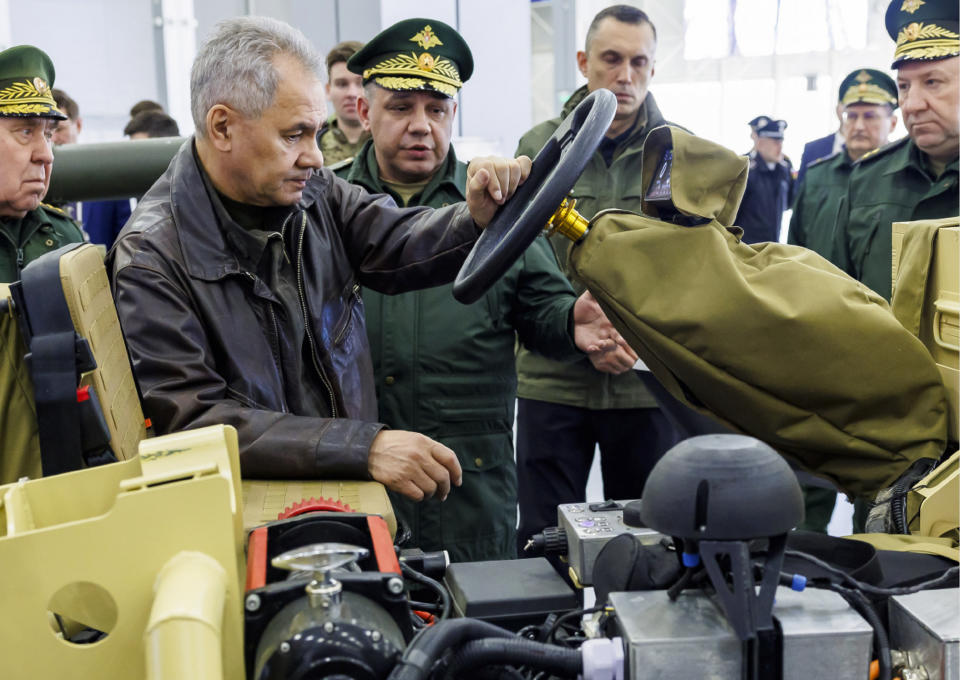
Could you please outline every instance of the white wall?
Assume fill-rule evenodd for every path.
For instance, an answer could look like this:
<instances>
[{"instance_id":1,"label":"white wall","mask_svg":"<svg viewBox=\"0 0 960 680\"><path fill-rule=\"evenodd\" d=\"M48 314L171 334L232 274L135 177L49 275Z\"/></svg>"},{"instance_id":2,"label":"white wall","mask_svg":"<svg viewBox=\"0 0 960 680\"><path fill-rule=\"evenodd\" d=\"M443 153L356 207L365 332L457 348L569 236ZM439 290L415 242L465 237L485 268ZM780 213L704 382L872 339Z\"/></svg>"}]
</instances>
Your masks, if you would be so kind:
<instances>
[{"instance_id":1,"label":"white wall","mask_svg":"<svg viewBox=\"0 0 960 680\"><path fill-rule=\"evenodd\" d=\"M77 101L86 124L85 140L120 139L132 104L143 98L158 99L151 4L149 0L85 0L78 2L67 0L8 0L10 44L33 44L51 55L56 71L55 86L64 90ZM0 21L4 15L0 6Z\"/></svg>"}]
</instances>

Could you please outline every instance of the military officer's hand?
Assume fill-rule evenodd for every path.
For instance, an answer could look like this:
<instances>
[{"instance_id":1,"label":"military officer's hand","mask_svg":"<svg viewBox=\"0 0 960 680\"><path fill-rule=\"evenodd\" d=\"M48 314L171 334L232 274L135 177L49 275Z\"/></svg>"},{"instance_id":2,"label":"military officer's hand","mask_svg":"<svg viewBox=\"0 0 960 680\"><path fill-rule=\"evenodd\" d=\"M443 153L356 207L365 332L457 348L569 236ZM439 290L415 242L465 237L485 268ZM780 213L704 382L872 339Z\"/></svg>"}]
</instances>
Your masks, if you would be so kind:
<instances>
[{"instance_id":1,"label":"military officer's hand","mask_svg":"<svg viewBox=\"0 0 960 680\"><path fill-rule=\"evenodd\" d=\"M455 453L447 447L419 433L395 430L383 430L373 439L368 456L368 469L373 479L383 484L390 489L417 501L436 496L444 501L452 485L461 486L462 472Z\"/></svg>"},{"instance_id":2,"label":"military officer's hand","mask_svg":"<svg viewBox=\"0 0 960 680\"><path fill-rule=\"evenodd\" d=\"M471 215L478 226L485 228L493 217L498 207L510 197L529 175L532 161L526 156L510 159L490 156L472 159L468 167L468 176L466 188L466 199Z\"/></svg>"}]
</instances>

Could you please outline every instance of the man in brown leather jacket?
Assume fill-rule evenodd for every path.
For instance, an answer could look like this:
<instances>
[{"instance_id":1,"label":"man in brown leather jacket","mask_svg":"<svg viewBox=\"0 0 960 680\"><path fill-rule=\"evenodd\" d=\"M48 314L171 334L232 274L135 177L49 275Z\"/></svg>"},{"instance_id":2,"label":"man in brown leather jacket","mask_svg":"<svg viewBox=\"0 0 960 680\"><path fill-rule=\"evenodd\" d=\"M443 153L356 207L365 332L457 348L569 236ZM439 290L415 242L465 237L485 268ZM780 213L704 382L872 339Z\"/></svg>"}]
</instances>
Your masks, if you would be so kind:
<instances>
[{"instance_id":1,"label":"man in brown leather jacket","mask_svg":"<svg viewBox=\"0 0 960 680\"><path fill-rule=\"evenodd\" d=\"M326 116L320 59L300 32L272 18L246 17L224 21L196 57L191 76L191 101L196 132L141 201L108 258L114 294L146 412L160 433L224 422L238 428L243 476L372 478L411 498L444 497L461 479L461 469L452 450L417 433L385 430L376 420L377 409L359 285L391 294L451 281L482 227L529 171L529 160L475 159L468 174L466 201L443 209L398 209L390 197L371 195L325 171L315 137Z\"/></svg>"}]
</instances>

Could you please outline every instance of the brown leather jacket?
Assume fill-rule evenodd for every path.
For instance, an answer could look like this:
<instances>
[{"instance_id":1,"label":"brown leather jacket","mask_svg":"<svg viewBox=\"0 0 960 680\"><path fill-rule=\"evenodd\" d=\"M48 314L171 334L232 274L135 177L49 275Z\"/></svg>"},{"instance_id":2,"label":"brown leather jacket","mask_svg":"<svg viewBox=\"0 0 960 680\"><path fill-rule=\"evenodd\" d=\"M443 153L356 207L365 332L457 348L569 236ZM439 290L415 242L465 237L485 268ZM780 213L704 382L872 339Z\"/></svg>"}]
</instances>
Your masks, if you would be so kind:
<instances>
[{"instance_id":1,"label":"brown leather jacket","mask_svg":"<svg viewBox=\"0 0 960 680\"><path fill-rule=\"evenodd\" d=\"M379 430L371 363L358 284L388 294L450 282L477 237L477 229L463 202L440 210L421 208L399 209L388 196L372 195L324 170L312 177L285 227L296 230L287 239L300 297L307 312L306 326L310 352L333 405L329 413L291 414L286 402L278 346L291 340L277 331L273 309L276 299L263 281L245 268L222 230L190 139L141 201L107 258L112 287L146 414L160 433L221 423L233 425L239 432L242 474L247 477L317 477L368 478L367 457L370 444Z\"/></svg>"}]
</instances>

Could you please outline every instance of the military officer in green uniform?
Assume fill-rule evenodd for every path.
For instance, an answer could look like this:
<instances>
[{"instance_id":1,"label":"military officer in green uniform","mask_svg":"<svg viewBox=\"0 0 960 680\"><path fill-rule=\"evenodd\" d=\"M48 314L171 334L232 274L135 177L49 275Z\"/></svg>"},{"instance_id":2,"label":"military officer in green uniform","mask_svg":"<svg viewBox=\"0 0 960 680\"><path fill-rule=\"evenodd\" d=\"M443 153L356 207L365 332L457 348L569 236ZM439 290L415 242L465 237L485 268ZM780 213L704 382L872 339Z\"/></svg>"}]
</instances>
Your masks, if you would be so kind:
<instances>
[{"instance_id":1,"label":"military officer in green uniform","mask_svg":"<svg viewBox=\"0 0 960 680\"><path fill-rule=\"evenodd\" d=\"M578 346L587 350L606 321L588 298L578 301L544 240L540 240L476 303L464 306L453 299L450 285L391 296L364 289L362 293L377 384L379 419L391 427L416 430L445 444L456 452L463 470L463 484L443 502L433 499L416 504L391 493L398 516L413 530L411 544L427 550L447 549L453 561L501 559L515 557L516 483L512 438L516 389L515 340L557 359L573 360L585 357ZM455 30L440 21L409 18L386 29L349 60L347 68L363 77L364 94L359 103L359 115L373 135L354 159L333 167L338 175L373 192L390 194L398 204L440 207L463 200L468 167L458 160L450 142L457 92L474 71L471 50Z\"/></svg>"},{"instance_id":2,"label":"military officer in green uniform","mask_svg":"<svg viewBox=\"0 0 960 680\"><path fill-rule=\"evenodd\" d=\"M51 90L55 75L54 67L48 56L36 47L21 45L0 52L0 282L18 281L22 267L41 255L66 244L84 240L82 231L64 212L42 203L49 185L53 159L51 137L55 122L68 118L56 106Z\"/></svg>"},{"instance_id":3,"label":"military officer in green uniform","mask_svg":"<svg viewBox=\"0 0 960 680\"><path fill-rule=\"evenodd\" d=\"M353 157L359 149L370 137L370 132L364 129L357 113L357 104L363 87L360 76L349 71L346 66L348 60L363 47L363 43L356 41L344 41L334 46L326 56L326 62L328 81L325 87L326 93L332 104L334 112L327 120L318 135L318 142L326 165L331 166L343 160Z\"/></svg>"},{"instance_id":4,"label":"military officer in green uniform","mask_svg":"<svg viewBox=\"0 0 960 680\"><path fill-rule=\"evenodd\" d=\"M956 0L893 0L886 11L886 28L896 44L892 68L896 68L900 110L909 136L863 156L851 173L845 209L840 215L835 232L836 261L852 275L889 300L891 295L892 222L945 217L958 214L958 154L960 150L960 114L957 103L960 92L960 35L958 27L958 5Z\"/></svg>"},{"instance_id":5,"label":"military officer in green uniform","mask_svg":"<svg viewBox=\"0 0 960 680\"><path fill-rule=\"evenodd\" d=\"M788 243L806 247L829 259L833 256L833 230L842 202L845 197L853 164L867 153L884 145L896 125L897 87L892 78L878 69L856 69L845 77L840 86L838 102L841 109L841 129L845 142L842 148L835 153L813 161L795 200L788 235Z\"/></svg>"}]
</instances>

